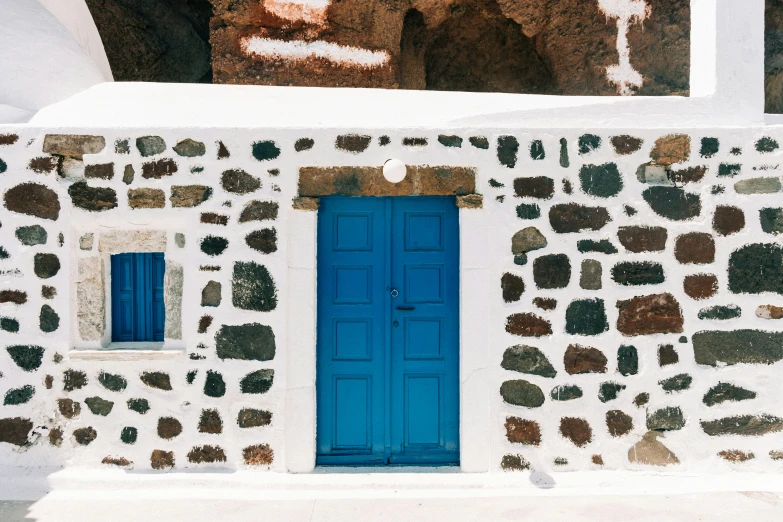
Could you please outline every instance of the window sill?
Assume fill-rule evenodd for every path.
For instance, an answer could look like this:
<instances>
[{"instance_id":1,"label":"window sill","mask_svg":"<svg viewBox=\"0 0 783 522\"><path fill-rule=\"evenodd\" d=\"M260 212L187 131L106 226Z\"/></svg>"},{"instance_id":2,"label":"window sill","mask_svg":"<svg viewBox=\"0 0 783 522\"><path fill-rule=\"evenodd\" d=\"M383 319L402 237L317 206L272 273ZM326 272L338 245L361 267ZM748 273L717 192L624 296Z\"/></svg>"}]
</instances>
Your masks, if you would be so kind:
<instances>
[{"instance_id":1,"label":"window sill","mask_svg":"<svg viewBox=\"0 0 783 522\"><path fill-rule=\"evenodd\" d=\"M71 360L95 360L100 361L104 360L121 361L154 360L167 360L179 358L185 355L184 349L171 347L164 349L164 343L158 342L151 342L147 343L112 343L105 348L99 349L80 349L76 348L69 351L67 355Z\"/></svg>"}]
</instances>

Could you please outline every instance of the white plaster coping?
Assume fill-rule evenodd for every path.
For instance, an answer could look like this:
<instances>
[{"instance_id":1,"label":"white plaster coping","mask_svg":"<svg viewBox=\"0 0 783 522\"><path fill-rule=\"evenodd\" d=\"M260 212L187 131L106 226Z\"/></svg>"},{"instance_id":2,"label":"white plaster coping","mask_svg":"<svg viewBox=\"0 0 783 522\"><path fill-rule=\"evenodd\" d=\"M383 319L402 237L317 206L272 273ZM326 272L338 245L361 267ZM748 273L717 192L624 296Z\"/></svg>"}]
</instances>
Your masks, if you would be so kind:
<instances>
[{"instance_id":1,"label":"white plaster coping","mask_svg":"<svg viewBox=\"0 0 783 522\"><path fill-rule=\"evenodd\" d=\"M98 350L74 349L67 352L67 357L73 360L108 361L128 361L151 360L169 360L181 358L185 355L185 349L162 349L163 344L164 343L150 343L148 344L159 344L161 349L143 349L139 346L138 348L131 346L115 349L115 346L127 344L133 344L144 345L148 343L114 343L107 348Z\"/></svg>"},{"instance_id":2,"label":"white plaster coping","mask_svg":"<svg viewBox=\"0 0 783 522\"><path fill-rule=\"evenodd\" d=\"M289 211L288 254L288 334L285 405L285 467L291 473L307 473L315 470L316 442L316 333L317 299L316 276L317 211ZM490 403L488 378L489 356L489 311L482 297L491 286L491 272L487 267L486 253L490 251L481 244L486 236L486 213L472 209L459 208L460 236L460 472L485 472L489 470L490 448ZM458 468L443 468L453 472Z\"/></svg>"}]
</instances>

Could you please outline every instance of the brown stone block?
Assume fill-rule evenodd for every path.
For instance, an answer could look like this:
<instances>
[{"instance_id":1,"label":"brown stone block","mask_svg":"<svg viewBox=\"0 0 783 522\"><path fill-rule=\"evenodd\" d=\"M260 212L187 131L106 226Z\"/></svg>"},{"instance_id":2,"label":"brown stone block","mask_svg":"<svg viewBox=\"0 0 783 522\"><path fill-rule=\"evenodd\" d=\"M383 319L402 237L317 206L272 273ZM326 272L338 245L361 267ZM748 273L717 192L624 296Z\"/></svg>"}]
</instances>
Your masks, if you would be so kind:
<instances>
[{"instance_id":1,"label":"brown stone block","mask_svg":"<svg viewBox=\"0 0 783 522\"><path fill-rule=\"evenodd\" d=\"M506 432L506 436L509 442L537 446L541 443L541 435L540 426L536 421L526 420L516 417L507 417L505 424Z\"/></svg>"},{"instance_id":2,"label":"brown stone block","mask_svg":"<svg viewBox=\"0 0 783 522\"><path fill-rule=\"evenodd\" d=\"M545 319L531 313L517 313L511 315L507 318L506 331L513 334L525 337L539 337L553 334L552 333L551 323Z\"/></svg>"},{"instance_id":3,"label":"brown stone block","mask_svg":"<svg viewBox=\"0 0 783 522\"><path fill-rule=\"evenodd\" d=\"M242 450L245 463L252 466L265 465L270 465L273 463L274 453L270 446L266 444L259 444L246 447Z\"/></svg>"},{"instance_id":4,"label":"brown stone block","mask_svg":"<svg viewBox=\"0 0 783 522\"><path fill-rule=\"evenodd\" d=\"M85 154L96 154L102 151L105 147L105 140L104 136L86 135L56 134L47 134L44 139L43 148L43 153L80 158Z\"/></svg>"},{"instance_id":5,"label":"brown stone block","mask_svg":"<svg viewBox=\"0 0 783 522\"><path fill-rule=\"evenodd\" d=\"M135 209L142 208L165 208L165 194L163 190L150 188L140 188L136 189L128 189L128 203L130 207Z\"/></svg>"},{"instance_id":6,"label":"brown stone block","mask_svg":"<svg viewBox=\"0 0 783 522\"><path fill-rule=\"evenodd\" d=\"M208 200L212 194L212 190L210 187L201 185L190 185L186 186L172 186L170 200L172 207L195 207Z\"/></svg>"},{"instance_id":7,"label":"brown stone block","mask_svg":"<svg viewBox=\"0 0 783 522\"><path fill-rule=\"evenodd\" d=\"M151 468L156 469L173 468L175 464L174 453L156 449L152 451L151 458Z\"/></svg>"},{"instance_id":8,"label":"brown stone block","mask_svg":"<svg viewBox=\"0 0 783 522\"><path fill-rule=\"evenodd\" d=\"M8 418L0 419L0 442L3 442L19 446L26 444L29 435L34 425L30 419L16 417L14 418Z\"/></svg>"},{"instance_id":9,"label":"brown stone block","mask_svg":"<svg viewBox=\"0 0 783 522\"><path fill-rule=\"evenodd\" d=\"M667 228L659 227L625 226L618 229L618 239L625 249L631 252L636 253L652 251L664 251L668 235Z\"/></svg>"},{"instance_id":10,"label":"brown stone block","mask_svg":"<svg viewBox=\"0 0 783 522\"><path fill-rule=\"evenodd\" d=\"M399 196L438 195L443 196L456 195L460 196L475 193L475 169L466 167L432 166L416 166L408 165L406 178L397 184L388 182L383 176L382 167L304 167L300 169L299 196L317 197L332 195L363 196Z\"/></svg>"},{"instance_id":11,"label":"brown stone block","mask_svg":"<svg viewBox=\"0 0 783 522\"><path fill-rule=\"evenodd\" d=\"M714 240L710 234L697 232L693 232L678 236L675 243L675 258L682 264L708 264L714 261L716 249Z\"/></svg>"},{"instance_id":12,"label":"brown stone block","mask_svg":"<svg viewBox=\"0 0 783 522\"><path fill-rule=\"evenodd\" d=\"M580 418L562 417L560 424L560 431L561 435L571 441L578 447L583 447L592 441L592 430L589 424L586 420Z\"/></svg>"},{"instance_id":13,"label":"brown stone block","mask_svg":"<svg viewBox=\"0 0 783 522\"><path fill-rule=\"evenodd\" d=\"M178 167L175 161L171 159L160 159L160 160L144 163L142 166L142 177L146 179L160 179L165 176L170 176L178 171Z\"/></svg>"},{"instance_id":14,"label":"brown stone block","mask_svg":"<svg viewBox=\"0 0 783 522\"><path fill-rule=\"evenodd\" d=\"M597 373L606 373L607 369L607 358L601 351L595 348L572 344L568 346L564 356L564 365L567 373L572 375L576 374Z\"/></svg>"},{"instance_id":15,"label":"brown stone block","mask_svg":"<svg viewBox=\"0 0 783 522\"><path fill-rule=\"evenodd\" d=\"M685 162L689 159L691 147L691 139L689 135L681 134L673 134L659 138L650 154L651 159L657 163L663 165L668 165Z\"/></svg>"},{"instance_id":16,"label":"brown stone block","mask_svg":"<svg viewBox=\"0 0 783 522\"><path fill-rule=\"evenodd\" d=\"M710 298L718 292L718 280L716 276L712 274L697 274L685 276L683 286L685 294L694 299L699 300Z\"/></svg>"},{"instance_id":17,"label":"brown stone block","mask_svg":"<svg viewBox=\"0 0 783 522\"><path fill-rule=\"evenodd\" d=\"M617 306L619 313L617 328L625 336L647 335L662 333L682 333L684 320L679 304L672 294L666 293L646 296L641 296L626 300L617 300Z\"/></svg>"}]
</instances>

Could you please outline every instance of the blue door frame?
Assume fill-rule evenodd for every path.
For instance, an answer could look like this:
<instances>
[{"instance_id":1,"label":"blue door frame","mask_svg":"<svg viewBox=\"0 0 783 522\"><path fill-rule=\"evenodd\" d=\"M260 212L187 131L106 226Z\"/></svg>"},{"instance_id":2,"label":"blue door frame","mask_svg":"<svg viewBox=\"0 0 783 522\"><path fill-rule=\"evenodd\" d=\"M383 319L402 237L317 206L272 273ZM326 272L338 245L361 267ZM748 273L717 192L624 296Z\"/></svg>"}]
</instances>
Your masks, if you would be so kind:
<instances>
[{"instance_id":1,"label":"blue door frame","mask_svg":"<svg viewBox=\"0 0 783 522\"><path fill-rule=\"evenodd\" d=\"M362 198L337 196L322 198L318 213L317 392L317 465L459 464L459 250L458 213L454 197L412 197Z\"/></svg>"},{"instance_id":2,"label":"blue door frame","mask_svg":"<svg viewBox=\"0 0 783 522\"><path fill-rule=\"evenodd\" d=\"M111 281L112 325L111 332L112 342L131 342L164 341L165 311L163 284L165 271L165 258L163 253L124 253L111 256Z\"/></svg>"}]
</instances>

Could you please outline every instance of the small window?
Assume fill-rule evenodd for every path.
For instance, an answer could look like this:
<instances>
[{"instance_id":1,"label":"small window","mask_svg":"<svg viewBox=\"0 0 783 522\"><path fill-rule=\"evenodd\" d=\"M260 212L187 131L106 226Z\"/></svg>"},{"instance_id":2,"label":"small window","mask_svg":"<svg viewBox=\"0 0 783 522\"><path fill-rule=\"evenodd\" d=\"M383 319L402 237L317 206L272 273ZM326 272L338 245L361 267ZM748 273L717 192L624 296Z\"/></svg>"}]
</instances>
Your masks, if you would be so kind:
<instances>
[{"instance_id":1,"label":"small window","mask_svg":"<svg viewBox=\"0 0 783 522\"><path fill-rule=\"evenodd\" d=\"M163 253L124 253L111 256L111 287L112 323L111 332L112 342L162 342L164 338L165 312L164 301L164 287L165 259Z\"/></svg>"}]
</instances>

